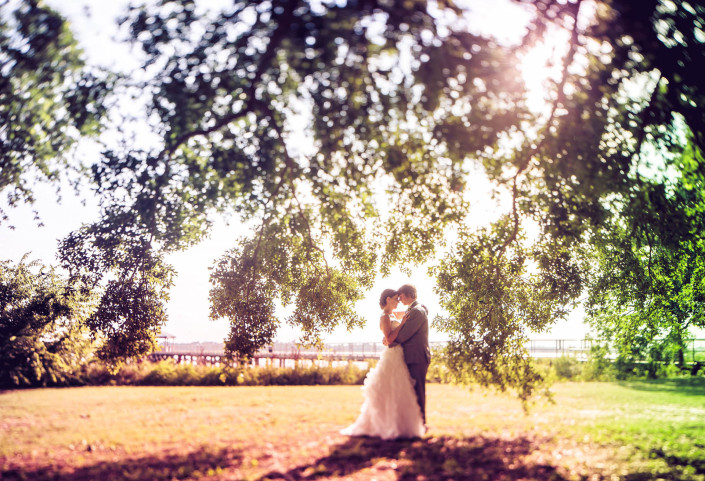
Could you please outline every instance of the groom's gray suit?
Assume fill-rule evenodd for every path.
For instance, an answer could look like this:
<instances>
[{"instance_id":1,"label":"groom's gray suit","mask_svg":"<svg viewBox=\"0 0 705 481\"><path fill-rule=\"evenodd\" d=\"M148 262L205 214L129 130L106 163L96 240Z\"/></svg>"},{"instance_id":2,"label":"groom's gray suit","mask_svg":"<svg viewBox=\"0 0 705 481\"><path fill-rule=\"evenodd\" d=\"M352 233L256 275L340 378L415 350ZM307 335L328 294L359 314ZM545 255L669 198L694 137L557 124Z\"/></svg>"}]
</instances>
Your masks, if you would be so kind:
<instances>
[{"instance_id":1,"label":"groom's gray suit","mask_svg":"<svg viewBox=\"0 0 705 481\"><path fill-rule=\"evenodd\" d=\"M415 383L414 387L424 422L426 422L425 407L425 382L431 356L428 340L429 329L427 309L415 300L408 308L405 316L408 316L397 336L394 344L402 344L405 362L408 366L409 372Z\"/></svg>"}]
</instances>

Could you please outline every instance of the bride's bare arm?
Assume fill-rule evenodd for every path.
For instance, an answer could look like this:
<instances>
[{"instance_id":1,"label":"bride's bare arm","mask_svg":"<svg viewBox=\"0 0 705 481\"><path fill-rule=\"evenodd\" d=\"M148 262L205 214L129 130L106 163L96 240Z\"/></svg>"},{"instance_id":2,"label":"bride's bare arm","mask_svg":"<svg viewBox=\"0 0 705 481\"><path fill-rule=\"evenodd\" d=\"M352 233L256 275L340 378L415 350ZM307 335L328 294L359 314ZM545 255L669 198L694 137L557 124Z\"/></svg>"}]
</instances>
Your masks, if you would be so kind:
<instances>
[{"instance_id":1,"label":"bride's bare arm","mask_svg":"<svg viewBox=\"0 0 705 481\"><path fill-rule=\"evenodd\" d=\"M403 325L405 324L407 315L406 317L405 315L401 323L397 326L395 328L391 328L391 322L389 323L390 325L390 331L387 333L385 333L385 338L387 341L387 345L391 345L396 339L399 332Z\"/></svg>"},{"instance_id":2,"label":"bride's bare arm","mask_svg":"<svg viewBox=\"0 0 705 481\"><path fill-rule=\"evenodd\" d=\"M385 337L386 338L392 330L392 326L391 321L387 315L382 315L380 319L380 327Z\"/></svg>"}]
</instances>

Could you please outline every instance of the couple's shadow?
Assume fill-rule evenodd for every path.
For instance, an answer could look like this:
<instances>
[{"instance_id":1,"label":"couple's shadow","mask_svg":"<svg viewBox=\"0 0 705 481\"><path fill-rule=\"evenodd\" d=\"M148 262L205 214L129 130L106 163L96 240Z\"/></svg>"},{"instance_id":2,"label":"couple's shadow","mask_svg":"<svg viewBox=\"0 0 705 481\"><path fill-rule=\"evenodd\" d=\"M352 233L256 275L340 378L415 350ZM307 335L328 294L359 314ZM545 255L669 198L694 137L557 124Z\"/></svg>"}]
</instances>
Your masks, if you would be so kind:
<instances>
[{"instance_id":1,"label":"couple's shadow","mask_svg":"<svg viewBox=\"0 0 705 481\"><path fill-rule=\"evenodd\" d=\"M439 436L420 439L401 439L388 441L367 437L351 437L341 444L331 447L329 454L312 462L294 467L285 472L269 472L259 481L279 479L295 480L353 476L357 479L381 477L387 479L463 480L486 479L491 480L504 479L509 480L528 479L561 481L565 479L554 466L525 460L527 455L540 448L535 441L523 437L504 439L477 436L462 438Z\"/></svg>"}]
</instances>

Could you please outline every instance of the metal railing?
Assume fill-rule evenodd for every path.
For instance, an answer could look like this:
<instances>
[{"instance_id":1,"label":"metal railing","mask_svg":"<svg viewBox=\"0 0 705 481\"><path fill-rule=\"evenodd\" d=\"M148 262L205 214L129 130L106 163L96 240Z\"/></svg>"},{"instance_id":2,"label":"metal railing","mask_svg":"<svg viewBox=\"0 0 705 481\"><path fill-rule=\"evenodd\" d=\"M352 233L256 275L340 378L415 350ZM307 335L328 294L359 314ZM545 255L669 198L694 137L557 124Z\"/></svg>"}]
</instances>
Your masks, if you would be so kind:
<instances>
[{"instance_id":1,"label":"metal railing","mask_svg":"<svg viewBox=\"0 0 705 481\"><path fill-rule=\"evenodd\" d=\"M325 344L323 349L307 348L302 347L293 342L285 343L278 342L258 350L256 356L266 358L284 358L291 359L320 357L341 359L346 357L358 359L372 359L379 358L386 348L381 342L365 342L331 343ZM575 357L580 360L586 360L593 346L605 342L600 340L588 339L532 339L527 342L526 347L531 356L537 358L555 358L563 356ZM200 343L178 344L170 343L162 346L160 353L166 354L197 355L203 356L208 355L222 356L224 352L222 344L214 343ZM705 339L689 339L684 353L684 362L705 362ZM444 347L445 342L431 342L431 350Z\"/></svg>"}]
</instances>

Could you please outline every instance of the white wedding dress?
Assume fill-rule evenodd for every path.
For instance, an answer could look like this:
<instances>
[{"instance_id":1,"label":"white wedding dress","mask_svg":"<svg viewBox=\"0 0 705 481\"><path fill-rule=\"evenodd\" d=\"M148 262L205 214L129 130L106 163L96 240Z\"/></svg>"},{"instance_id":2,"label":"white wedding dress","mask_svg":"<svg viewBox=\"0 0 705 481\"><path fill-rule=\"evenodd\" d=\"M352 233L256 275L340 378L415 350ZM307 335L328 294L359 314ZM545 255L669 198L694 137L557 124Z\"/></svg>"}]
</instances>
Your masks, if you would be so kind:
<instances>
[{"instance_id":1,"label":"white wedding dress","mask_svg":"<svg viewBox=\"0 0 705 481\"><path fill-rule=\"evenodd\" d=\"M404 360L403 349L399 344L384 351L376 367L369 371L362 387L364 400L359 417L352 425L340 431L343 435L358 436L374 436L383 439L422 437L425 431L420 410L413 387L414 382L410 375Z\"/></svg>"}]
</instances>

